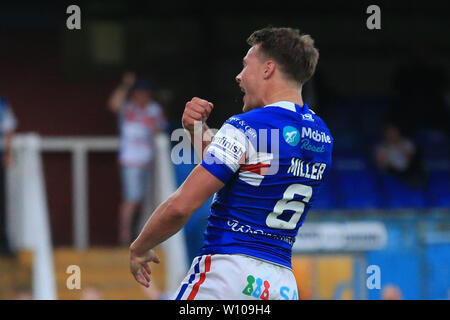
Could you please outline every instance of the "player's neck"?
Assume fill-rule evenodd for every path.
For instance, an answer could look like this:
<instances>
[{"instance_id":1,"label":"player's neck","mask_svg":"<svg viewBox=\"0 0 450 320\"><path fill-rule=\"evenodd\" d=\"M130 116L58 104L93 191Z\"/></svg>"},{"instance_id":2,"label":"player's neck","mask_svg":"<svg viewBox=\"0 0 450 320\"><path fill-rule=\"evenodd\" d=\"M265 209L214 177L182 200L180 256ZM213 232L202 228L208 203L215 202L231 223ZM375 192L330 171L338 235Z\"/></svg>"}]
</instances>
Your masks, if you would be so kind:
<instances>
[{"instance_id":1,"label":"player's neck","mask_svg":"<svg viewBox=\"0 0 450 320\"><path fill-rule=\"evenodd\" d=\"M289 87L291 88L279 88L276 90L269 91L267 95L263 98L263 101L264 105L268 105L279 101L288 101L296 104L302 107L304 103L302 97L302 93L301 89L295 88Z\"/></svg>"}]
</instances>

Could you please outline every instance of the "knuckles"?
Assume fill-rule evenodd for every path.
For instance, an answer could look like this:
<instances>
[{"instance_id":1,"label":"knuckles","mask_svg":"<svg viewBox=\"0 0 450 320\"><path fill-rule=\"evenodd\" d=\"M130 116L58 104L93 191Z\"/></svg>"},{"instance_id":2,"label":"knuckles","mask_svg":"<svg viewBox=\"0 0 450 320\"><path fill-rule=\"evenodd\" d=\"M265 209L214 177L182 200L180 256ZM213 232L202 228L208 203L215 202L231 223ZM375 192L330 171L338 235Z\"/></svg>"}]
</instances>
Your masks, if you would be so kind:
<instances>
[{"instance_id":1,"label":"knuckles","mask_svg":"<svg viewBox=\"0 0 450 320\"><path fill-rule=\"evenodd\" d=\"M193 97L190 101L186 102L184 111L182 117L182 123L189 126L193 124L194 121L204 121L209 115L213 107L212 103L205 100L197 97ZM198 116L200 113L201 117Z\"/></svg>"}]
</instances>

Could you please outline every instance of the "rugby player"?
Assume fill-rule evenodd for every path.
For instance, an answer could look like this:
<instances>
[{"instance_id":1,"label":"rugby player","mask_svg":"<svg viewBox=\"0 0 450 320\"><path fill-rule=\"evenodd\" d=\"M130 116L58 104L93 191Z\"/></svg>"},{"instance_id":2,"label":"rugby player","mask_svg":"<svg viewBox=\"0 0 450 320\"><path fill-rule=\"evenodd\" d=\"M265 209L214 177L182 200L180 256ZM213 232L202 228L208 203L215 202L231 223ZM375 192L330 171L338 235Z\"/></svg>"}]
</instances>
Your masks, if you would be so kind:
<instances>
[{"instance_id":1,"label":"rugby player","mask_svg":"<svg viewBox=\"0 0 450 320\"><path fill-rule=\"evenodd\" d=\"M214 136L206 124L206 120L213 108L213 103L196 97L187 102L183 116L183 127L194 137L195 122L199 122L203 137L200 152L204 153L204 157L174 194L157 208L147 222L139 236L130 247L130 269L136 280L145 287L149 285L151 270L148 262L160 262L153 248L180 230L189 219L192 213L214 195L202 248L173 298L178 299L298 299L298 290L291 264L292 247L299 229L314 201L319 187L330 169L333 139L325 123L302 99L302 86L314 75L319 55L312 38L296 29L268 27L254 32L247 40L250 48L243 60L243 69L235 78L244 93L243 100L243 113L230 117Z\"/></svg>"}]
</instances>

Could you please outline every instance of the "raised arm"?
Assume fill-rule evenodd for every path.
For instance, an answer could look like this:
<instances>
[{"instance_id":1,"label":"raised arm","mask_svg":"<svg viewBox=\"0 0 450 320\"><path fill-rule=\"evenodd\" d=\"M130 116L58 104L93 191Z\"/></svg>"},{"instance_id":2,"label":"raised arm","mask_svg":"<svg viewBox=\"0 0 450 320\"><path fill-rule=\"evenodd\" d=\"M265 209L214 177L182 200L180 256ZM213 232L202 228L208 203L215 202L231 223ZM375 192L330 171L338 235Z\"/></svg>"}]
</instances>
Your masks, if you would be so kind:
<instances>
[{"instance_id":1,"label":"raised arm","mask_svg":"<svg viewBox=\"0 0 450 320\"><path fill-rule=\"evenodd\" d=\"M132 72L128 72L123 75L121 84L112 92L108 100L108 108L114 112L118 112L126 99L128 94L130 90L133 86L136 80L136 75Z\"/></svg>"}]
</instances>

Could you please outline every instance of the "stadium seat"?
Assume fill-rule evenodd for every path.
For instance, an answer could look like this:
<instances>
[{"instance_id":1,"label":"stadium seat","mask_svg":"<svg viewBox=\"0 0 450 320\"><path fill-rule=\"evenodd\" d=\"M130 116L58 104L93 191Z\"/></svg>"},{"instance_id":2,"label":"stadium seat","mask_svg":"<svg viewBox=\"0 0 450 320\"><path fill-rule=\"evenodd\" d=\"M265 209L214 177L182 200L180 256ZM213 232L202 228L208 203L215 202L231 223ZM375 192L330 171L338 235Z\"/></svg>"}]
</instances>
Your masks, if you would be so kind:
<instances>
[{"instance_id":1,"label":"stadium seat","mask_svg":"<svg viewBox=\"0 0 450 320\"><path fill-rule=\"evenodd\" d=\"M325 178L316 196L316 198L312 206L313 209L322 210L332 209L336 209L337 204L336 201L336 195L334 191L336 186L335 175L333 171Z\"/></svg>"},{"instance_id":2,"label":"stadium seat","mask_svg":"<svg viewBox=\"0 0 450 320\"><path fill-rule=\"evenodd\" d=\"M344 157L336 157L334 160L333 169L336 173L335 185L333 189L337 196L337 207L344 209L362 209L375 208L379 206L379 196L375 178L373 173L371 172L370 167L366 160L366 157L356 152L354 152Z\"/></svg>"},{"instance_id":3,"label":"stadium seat","mask_svg":"<svg viewBox=\"0 0 450 320\"><path fill-rule=\"evenodd\" d=\"M358 136L349 130L345 129L341 129L339 130L333 130L332 133L334 139L333 154L334 157L345 157L357 155L361 152L357 151L363 149L362 142Z\"/></svg>"},{"instance_id":4,"label":"stadium seat","mask_svg":"<svg viewBox=\"0 0 450 320\"><path fill-rule=\"evenodd\" d=\"M434 171L430 173L428 182L427 195L427 202L430 207L441 207L450 208L450 171Z\"/></svg>"},{"instance_id":5,"label":"stadium seat","mask_svg":"<svg viewBox=\"0 0 450 320\"><path fill-rule=\"evenodd\" d=\"M443 132L430 130L424 131L424 130L419 132L415 135L414 140L418 146L421 146L421 150L423 151L424 157L429 159L444 158L448 160L450 156L450 148L443 146L448 146L450 142L448 135Z\"/></svg>"},{"instance_id":6,"label":"stadium seat","mask_svg":"<svg viewBox=\"0 0 450 320\"><path fill-rule=\"evenodd\" d=\"M393 176L388 174L383 173L379 175L380 186L382 194L382 204L384 208L391 209L416 208L422 208L426 207L426 194L424 190L414 188L409 186L399 179Z\"/></svg>"},{"instance_id":7,"label":"stadium seat","mask_svg":"<svg viewBox=\"0 0 450 320\"><path fill-rule=\"evenodd\" d=\"M338 178L339 202L340 206L346 209L362 209L377 208L379 205L379 200L378 191L376 185L376 179L371 171L364 169L363 170L343 171L339 172Z\"/></svg>"}]
</instances>

